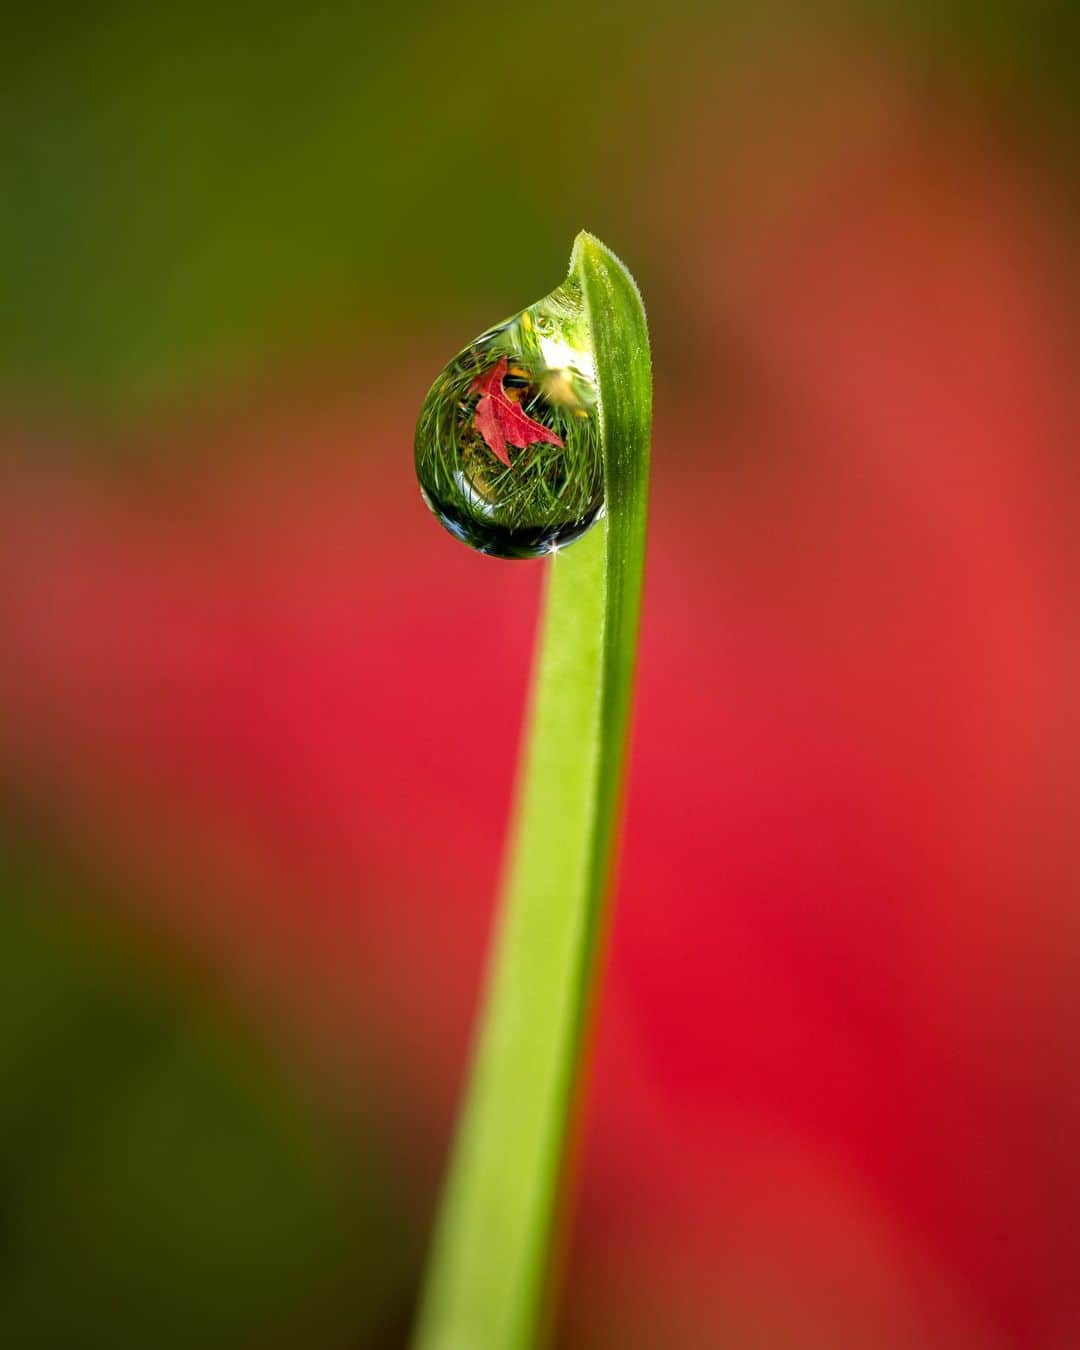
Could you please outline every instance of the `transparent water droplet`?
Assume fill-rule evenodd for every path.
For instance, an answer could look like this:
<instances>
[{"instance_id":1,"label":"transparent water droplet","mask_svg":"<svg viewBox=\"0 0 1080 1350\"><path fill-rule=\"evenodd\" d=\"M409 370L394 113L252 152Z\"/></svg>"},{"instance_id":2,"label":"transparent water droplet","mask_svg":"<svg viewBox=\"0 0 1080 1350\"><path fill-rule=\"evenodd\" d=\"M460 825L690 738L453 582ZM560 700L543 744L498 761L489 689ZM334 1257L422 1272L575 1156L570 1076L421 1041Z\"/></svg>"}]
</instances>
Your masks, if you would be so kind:
<instances>
[{"instance_id":1,"label":"transparent water droplet","mask_svg":"<svg viewBox=\"0 0 1080 1350\"><path fill-rule=\"evenodd\" d=\"M505 558L538 557L581 537L602 514L604 485L594 358L579 284L572 278L547 297L481 335L450 362L429 390L419 414L415 443L416 470L425 502L449 532L479 551Z\"/></svg>"}]
</instances>

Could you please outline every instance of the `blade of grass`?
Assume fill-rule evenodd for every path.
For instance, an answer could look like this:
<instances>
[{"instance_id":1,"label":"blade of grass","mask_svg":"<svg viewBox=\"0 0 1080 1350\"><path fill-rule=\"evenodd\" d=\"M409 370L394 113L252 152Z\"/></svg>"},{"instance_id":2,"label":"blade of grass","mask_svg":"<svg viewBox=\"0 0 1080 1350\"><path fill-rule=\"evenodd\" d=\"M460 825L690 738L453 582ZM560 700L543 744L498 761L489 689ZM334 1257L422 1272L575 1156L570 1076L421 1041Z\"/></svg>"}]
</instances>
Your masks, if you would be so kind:
<instances>
[{"instance_id":1,"label":"blade of grass","mask_svg":"<svg viewBox=\"0 0 1080 1350\"><path fill-rule=\"evenodd\" d=\"M550 562L543 627L536 660L529 735L518 793L514 838L470 1079L436 1232L414 1350L522 1350L537 1343L544 1317L554 1237L589 1013L598 971L599 943L616 836L639 616L645 537L651 402L651 368L644 310L637 287L619 260L595 238L582 232L575 243L570 270L582 286L596 357L605 468L606 517L590 534Z\"/></svg>"}]
</instances>

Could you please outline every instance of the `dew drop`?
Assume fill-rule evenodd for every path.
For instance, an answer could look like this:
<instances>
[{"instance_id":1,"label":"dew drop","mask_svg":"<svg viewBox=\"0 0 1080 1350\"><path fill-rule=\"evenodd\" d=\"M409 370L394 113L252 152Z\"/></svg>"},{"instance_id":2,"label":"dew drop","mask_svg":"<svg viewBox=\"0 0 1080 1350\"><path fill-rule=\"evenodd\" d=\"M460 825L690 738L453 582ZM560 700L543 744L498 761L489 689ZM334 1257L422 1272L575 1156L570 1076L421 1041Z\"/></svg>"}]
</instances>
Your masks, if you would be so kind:
<instances>
[{"instance_id":1,"label":"dew drop","mask_svg":"<svg viewBox=\"0 0 1080 1350\"><path fill-rule=\"evenodd\" d=\"M603 505L604 483L594 358L579 284L572 278L547 297L481 335L453 359L434 382L421 407L415 438L416 470L424 500L446 529L478 551L507 559L539 557L578 539L599 519Z\"/></svg>"}]
</instances>

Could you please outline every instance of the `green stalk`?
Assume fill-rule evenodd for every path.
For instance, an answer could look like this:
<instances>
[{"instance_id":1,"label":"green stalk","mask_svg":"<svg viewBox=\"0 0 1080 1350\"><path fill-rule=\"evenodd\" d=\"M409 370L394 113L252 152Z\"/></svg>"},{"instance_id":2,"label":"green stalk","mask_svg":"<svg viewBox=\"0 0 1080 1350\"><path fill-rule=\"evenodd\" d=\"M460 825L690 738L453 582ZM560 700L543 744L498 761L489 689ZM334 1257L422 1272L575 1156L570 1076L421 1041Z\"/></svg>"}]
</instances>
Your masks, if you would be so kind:
<instances>
[{"instance_id":1,"label":"green stalk","mask_svg":"<svg viewBox=\"0 0 1080 1350\"><path fill-rule=\"evenodd\" d=\"M414 1350L522 1350L537 1344L546 1315L555 1235L591 1004L595 996L605 905L616 840L640 606L645 537L651 404L651 371L645 314L637 287L619 260L595 238L582 232L575 242L570 268L581 284L596 357L607 516L588 536L551 560L510 860L472 1068L437 1227Z\"/></svg>"}]
</instances>

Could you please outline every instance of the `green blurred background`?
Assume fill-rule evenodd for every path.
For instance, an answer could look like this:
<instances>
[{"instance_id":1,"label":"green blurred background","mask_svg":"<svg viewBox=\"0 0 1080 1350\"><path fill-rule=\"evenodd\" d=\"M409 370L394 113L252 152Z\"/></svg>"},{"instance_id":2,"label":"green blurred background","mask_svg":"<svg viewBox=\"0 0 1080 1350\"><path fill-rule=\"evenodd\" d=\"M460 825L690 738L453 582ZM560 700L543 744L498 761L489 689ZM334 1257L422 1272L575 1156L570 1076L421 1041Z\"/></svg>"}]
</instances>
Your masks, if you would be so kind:
<instances>
[{"instance_id":1,"label":"green blurred background","mask_svg":"<svg viewBox=\"0 0 1080 1350\"><path fill-rule=\"evenodd\" d=\"M921 87L922 97L982 104L1066 145L1075 131L1075 8L1064 3L1016 4L817 6L694 4L604 6L551 4L538 11L459 5L267 7L251 5L45 6L8 12L3 40L3 362L9 393L145 411L331 345L347 334L398 346L419 327L475 322L542 289L564 268L567 243L585 219L596 233L643 245L643 284L656 272L638 197L658 156L686 155L688 175L757 136L762 83L779 131L813 89L784 87L785 64L800 82L835 78L836 66L872 59ZM660 292L655 322L673 323Z\"/></svg>"}]
</instances>

